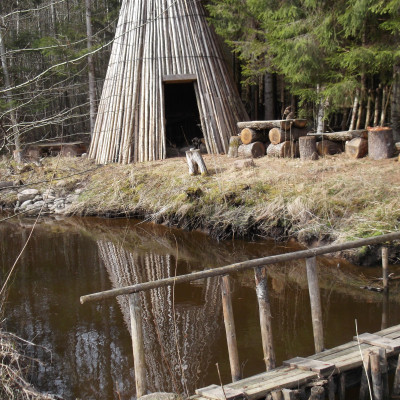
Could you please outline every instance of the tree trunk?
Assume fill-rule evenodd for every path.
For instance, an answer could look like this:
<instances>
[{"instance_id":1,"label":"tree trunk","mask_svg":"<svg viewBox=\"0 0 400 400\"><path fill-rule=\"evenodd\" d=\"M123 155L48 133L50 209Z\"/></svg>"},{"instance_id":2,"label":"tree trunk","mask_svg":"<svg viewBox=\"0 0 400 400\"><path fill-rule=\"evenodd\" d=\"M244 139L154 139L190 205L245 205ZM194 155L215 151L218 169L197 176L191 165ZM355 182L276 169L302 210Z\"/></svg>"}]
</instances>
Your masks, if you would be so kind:
<instances>
[{"instance_id":1,"label":"tree trunk","mask_svg":"<svg viewBox=\"0 0 400 400\"><path fill-rule=\"evenodd\" d=\"M349 130L354 130L356 125L357 109L358 109L359 99L359 89L357 89L356 92L353 105L351 121L350 125Z\"/></svg>"},{"instance_id":2,"label":"tree trunk","mask_svg":"<svg viewBox=\"0 0 400 400\"><path fill-rule=\"evenodd\" d=\"M303 136L299 138L299 146L300 158L303 160L315 160L319 159L316 145L316 138L313 136Z\"/></svg>"},{"instance_id":3,"label":"tree trunk","mask_svg":"<svg viewBox=\"0 0 400 400\"><path fill-rule=\"evenodd\" d=\"M323 133L324 131L324 113L325 115L324 108L324 102L321 98L318 106L317 121L317 133ZM320 91L320 87L321 86L317 85L317 93L321 92Z\"/></svg>"},{"instance_id":4,"label":"tree trunk","mask_svg":"<svg viewBox=\"0 0 400 400\"><path fill-rule=\"evenodd\" d=\"M315 136L317 140L325 140L325 139L333 141L348 141L356 137L360 137L364 139L368 139L368 131L366 130L355 130L351 131L335 132L330 133L316 134L308 134L308 136Z\"/></svg>"},{"instance_id":5,"label":"tree trunk","mask_svg":"<svg viewBox=\"0 0 400 400\"><path fill-rule=\"evenodd\" d=\"M267 120L273 120L275 117L275 102L274 89L273 74L269 73L266 73L264 77L264 118Z\"/></svg>"},{"instance_id":6,"label":"tree trunk","mask_svg":"<svg viewBox=\"0 0 400 400\"><path fill-rule=\"evenodd\" d=\"M381 85L379 85L379 86L376 90L375 95L375 99L374 104L375 102L374 117L373 125L375 128L378 124L379 120L379 105L380 95Z\"/></svg>"},{"instance_id":7,"label":"tree trunk","mask_svg":"<svg viewBox=\"0 0 400 400\"><path fill-rule=\"evenodd\" d=\"M368 150L369 158L376 160L389 158L393 156L395 148L393 137L392 129L384 127L375 127L368 130Z\"/></svg>"},{"instance_id":8,"label":"tree trunk","mask_svg":"<svg viewBox=\"0 0 400 400\"><path fill-rule=\"evenodd\" d=\"M96 115L96 93L95 70L93 56L89 54L87 59L88 65L88 84L90 115L90 132L92 136L95 123ZM93 51L92 50L93 40L91 17L91 0L85 0L86 10L86 19L87 41L87 45L89 52Z\"/></svg>"},{"instance_id":9,"label":"tree trunk","mask_svg":"<svg viewBox=\"0 0 400 400\"><path fill-rule=\"evenodd\" d=\"M366 115L364 128L365 128L366 130L369 125L371 118L372 100L372 95L371 91L369 91L368 96L366 112Z\"/></svg>"},{"instance_id":10,"label":"tree trunk","mask_svg":"<svg viewBox=\"0 0 400 400\"><path fill-rule=\"evenodd\" d=\"M251 143L258 142L264 142L268 141L268 135L263 131L256 130L249 128L245 128L241 131L240 138L242 142L242 143L246 145Z\"/></svg>"},{"instance_id":11,"label":"tree trunk","mask_svg":"<svg viewBox=\"0 0 400 400\"><path fill-rule=\"evenodd\" d=\"M388 94L388 88L386 85L383 89L382 96L382 105L381 109L380 126L384 126L385 124L387 107L388 99L389 92Z\"/></svg>"},{"instance_id":12,"label":"tree trunk","mask_svg":"<svg viewBox=\"0 0 400 400\"><path fill-rule=\"evenodd\" d=\"M298 144L290 141L286 141L278 144L270 144L267 148L267 155L273 157L282 157L293 158L298 156Z\"/></svg>"},{"instance_id":13,"label":"tree trunk","mask_svg":"<svg viewBox=\"0 0 400 400\"><path fill-rule=\"evenodd\" d=\"M261 142L255 142L253 143L240 145L238 149L238 155L241 157L249 157L256 158L263 157L265 154L265 145Z\"/></svg>"},{"instance_id":14,"label":"tree trunk","mask_svg":"<svg viewBox=\"0 0 400 400\"><path fill-rule=\"evenodd\" d=\"M393 66L393 89L391 103L391 125L393 132L393 137L396 142L400 141L400 64L399 62Z\"/></svg>"},{"instance_id":15,"label":"tree trunk","mask_svg":"<svg viewBox=\"0 0 400 400\"><path fill-rule=\"evenodd\" d=\"M355 138L351 140L347 142L346 141L345 150L346 154L352 158L361 158L367 155L368 151L368 140L361 138Z\"/></svg>"},{"instance_id":16,"label":"tree trunk","mask_svg":"<svg viewBox=\"0 0 400 400\"><path fill-rule=\"evenodd\" d=\"M274 128L270 130L268 135L269 139L272 144L276 144L281 143L285 141L291 140L293 141L298 140L299 137L304 136L308 133L306 129L301 129L293 127L288 131L285 131L281 129L277 128Z\"/></svg>"},{"instance_id":17,"label":"tree trunk","mask_svg":"<svg viewBox=\"0 0 400 400\"><path fill-rule=\"evenodd\" d=\"M230 136L228 155L228 157L234 157L232 158L238 157L238 147L242 144L241 139L239 136L232 136L231 138Z\"/></svg>"},{"instance_id":18,"label":"tree trunk","mask_svg":"<svg viewBox=\"0 0 400 400\"><path fill-rule=\"evenodd\" d=\"M21 154L21 146L19 129L18 129L16 112L12 103L12 90L5 91L6 100L9 110L12 127L14 147L15 147L14 154L16 161L20 162ZM2 28L0 25L0 47L1 65L2 65L4 81L6 90L11 88L11 81L8 69L5 46L4 44L2 32Z\"/></svg>"}]
</instances>

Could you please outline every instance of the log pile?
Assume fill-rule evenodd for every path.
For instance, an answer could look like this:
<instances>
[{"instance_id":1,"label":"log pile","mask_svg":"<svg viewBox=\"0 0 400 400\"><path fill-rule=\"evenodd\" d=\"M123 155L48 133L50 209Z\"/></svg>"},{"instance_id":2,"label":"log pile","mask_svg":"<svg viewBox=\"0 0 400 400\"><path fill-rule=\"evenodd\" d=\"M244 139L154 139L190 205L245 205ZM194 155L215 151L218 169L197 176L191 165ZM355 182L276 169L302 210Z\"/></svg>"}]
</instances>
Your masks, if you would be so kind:
<instances>
[{"instance_id":1,"label":"log pile","mask_svg":"<svg viewBox=\"0 0 400 400\"><path fill-rule=\"evenodd\" d=\"M286 120L252 121L237 122L237 125L240 130L239 137L232 137L230 143L229 156L234 157L238 156L255 158L264 156L266 154L273 157L299 157L299 150L298 141L301 136L305 136L307 133L306 125L307 121L300 119L290 119ZM238 151L236 156L235 147L238 142L242 143L238 147Z\"/></svg>"}]
</instances>

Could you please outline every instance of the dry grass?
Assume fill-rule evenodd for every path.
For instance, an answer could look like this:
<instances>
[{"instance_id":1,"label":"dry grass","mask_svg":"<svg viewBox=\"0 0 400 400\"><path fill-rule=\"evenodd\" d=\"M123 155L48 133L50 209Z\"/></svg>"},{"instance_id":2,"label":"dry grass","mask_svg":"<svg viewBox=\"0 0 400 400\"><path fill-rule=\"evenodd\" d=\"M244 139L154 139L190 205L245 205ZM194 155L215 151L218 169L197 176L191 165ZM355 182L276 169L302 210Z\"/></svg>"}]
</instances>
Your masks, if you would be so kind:
<instances>
[{"instance_id":1,"label":"dry grass","mask_svg":"<svg viewBox=\"0 0 400 400\"><path fill-rule=\"evenodd\" d=\"M12 334L0 330L0 398L12 400L54 400L56 397L38 392L25 378L28 375L33 364L39 362L24 355L24 347L34 345L25 341Z\"/></svg>"},{"instance_id":2,"label":"dry grass","mask_svg":"<svg viewBox=\"0 0 400 400\"><path fill-rule=\"evenodd\" d=\"M204 157L210 176L189 176L185 158L178 158L132 165L107 165L89 173L70 177L57 184L58 189L67 191L80 186L85 189L70 212L80 215L137 216L160 223L172 224L188 229L204 229L220 239L230 236L270 236L280 239L294 237L304 244L339 241L372 236L398 230L400 225L400 163L395 159L377 161L348 159L344 154L306 162L296 159L274 159L266 157L255 160L256 166L245 170L234 170L233 160L225 156L208 155ZM53 174L58 178L95 167L88 159L46 159L45 166L26 173L21 179L26 182L48 178Z\"/></svg>"}]
</instances>

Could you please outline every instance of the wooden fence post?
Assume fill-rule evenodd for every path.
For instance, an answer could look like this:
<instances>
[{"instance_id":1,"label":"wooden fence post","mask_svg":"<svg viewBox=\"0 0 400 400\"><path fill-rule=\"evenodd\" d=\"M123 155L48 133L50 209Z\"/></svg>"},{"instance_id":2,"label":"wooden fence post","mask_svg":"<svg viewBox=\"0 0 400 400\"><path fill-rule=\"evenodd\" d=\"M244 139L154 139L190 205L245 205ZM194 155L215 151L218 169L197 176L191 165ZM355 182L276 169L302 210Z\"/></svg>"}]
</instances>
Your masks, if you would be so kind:
<instances>
[{"instance_id":1,"label":"wooden fence post","mask_svg":"<svg viewBox=\"0 0 400 400\"><path fill-rule=\"evenodd\" d=\"M370 357L371 365L371 372L373 392L373 400L383 400L383 393L382 372L380 362L380 358L379 353L372 353Z\"/></svg>"},{"instance_id":2,"label":"wooden fence post","mask_svg":"<svg viewBox=\"0 0 400 400\"><path fill-rule=\"evenodd\" d=\"M400 396L400 356L399 354L397 365L395 372L393 386L392 392L392 396Z\"/></svg>"},{"instance_id":3,"label":"wooden fence post","mask_svg":"<svg viewBox=\"0 0 400 400\"><path fill-rule=\"evenodd\" d=\"M386 247L382 247L382 269L383 283L383 287L385 291L388 291L389 286L388 283L388 248Z\"/></svg>"},{"instance_id":4,"label":"wooden fence post","mask_svg":"<svg viewBox=\"0 0 400 400\"><path fill-rule=\"evenodd\" d=\"M323 324L322 323L322 312L320 295L317 272L316 257L306 258L307 275L311 308L312 319L314 339L315 348L316 354L324 350Z\"/></svg>"},{"instance_id":5,"label":"wooden fence post","mask_svg":"<svg viewBox=\"0 0 400 400\"><path fill-rule=\"evenodd\" d=\"M370 356L371 352L372 351L368 350L363 352L363 362L361 380L360 385L359 400L365 400L370 399L370 383L371 379L370 364Z\"/></svg>"},{"instance_id":6,"label":"wooden fence post","mask_svg":"<svg viewBox=\"0 0 400 400\"><path fill-rule=\"evenodd\" d=\"M267 282L267 268L259 267L255 269L256 292L258 301L262 342L264 359L266 366L266 372L276 367L276 361L273 343L272 327L270 303L269 300Z\"/></svg>"},{"instance_id":7,"label":"wooden fence post","mask_svg":"<svg viewBox=\"0 0 400 400\"><path fill-rule=\"evenodd\" d=\"M140 304L140 293L135 293L130 295L129 296L129 302L131 327L132 342L135 374L136 392L136 397L139 398L145 395L147 391L145 358L144 353L144 348L142 322Z\"/></svg>"},{"instance_id":8,"label":"wooden fence post","mask_svg":"<svg viewBox=\"0 0 400 400\"><path fill-rule=\"evenodd\" d=\"M241 377L240 365L238 353L236 336L233 312L231 294L230 283L230 279L228 275L222 276L221 285L222 300L224 321L225 326L228 349L231 372L232 378L232 382L238 381Z\"/></svg>"}]
</instances>

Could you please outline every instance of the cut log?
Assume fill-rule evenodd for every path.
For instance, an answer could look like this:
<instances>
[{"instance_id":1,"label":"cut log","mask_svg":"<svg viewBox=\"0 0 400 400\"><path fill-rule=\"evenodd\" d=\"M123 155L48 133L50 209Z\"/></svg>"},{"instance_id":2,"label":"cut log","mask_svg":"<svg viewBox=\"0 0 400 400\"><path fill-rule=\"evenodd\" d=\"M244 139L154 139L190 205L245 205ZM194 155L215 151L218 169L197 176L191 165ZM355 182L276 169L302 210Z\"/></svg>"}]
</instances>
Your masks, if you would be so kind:
<instances>
[{"instance_id":1,"label":"cut log","mask_svg":"<svg viewBox=\"0 0 400 400\"><path fill-rule=\"evenodd\" d=\"M298 149L298 144L290 141L286 141L278 144L270 144L267 149L267 154L268 156L277 157L286 157L291 158L298 157L299 152Z\"/></svg>"},{"instance_id":2,"label":"cut log","mask_svg":"<svg viewBox=\"0 0 400 400\"><path fill-rule=\"evenodd\" d=\"M368 152L368 142L366 139L360 138L355 138L345 144L345 150L346 154L352 158L361 158L366 156Z\"/></svg>"},{"instance_id":3,"label":"cut log","mask_svg":"<svg viewBox=\"0 0 400 400\"><path fill-rule=\"evenodd\" d=\"M240 130L247 128L258 130L269 130L273 128L279 128L285 130L289 130L292 125L300 128L304 128L307 123L307 120L301 120L290 119L286 120L280 120L258 121L246 121L238 122L237 125Z\"/></svg>"},{"instance_id":4,"label":"cut log","mask_svg":"<svg viewBox=\"0 0 400 400\"><path fill-rule=\"evenodd\" d=\"M261 142L255 142L253 143L240 145L238 149L238 154L240 157L249 158L249 157L254 158L258 158L264 156L266 152L265 149L265 145Z\"/></svg>"},{"instance_id":5,"label":"cut log","mask_svg":"<svg viewBox=\"0 0 400 400\"><path fill-rule=\"evenodd\" d=\"M316 145L316 140L315 136L303 136L299 138L299 146L300 158L303 160L316 160L319 158Z\"/></svg>"},{"instance_id":6,"label":"cut log","mask_svg":"<svg viewBox=\"0 0 400 400\"><path fill-rule=\"evenodd\" d=\"M400 142L396 142L398 143L395 143L395 148L398 153L400 153Z\"/></svg>"},{"instance_id":7,"label":"cut log","mask_svg":"<svg viewBox=\"0 0 400 400\"><path fill-rule=\"evenodd\" d=\"M208 173L206 166L202 157L199 149L191 149L188 151L186 151L186 157L189 169L189 174L192 175L196 175L199 173L199 169L201 174L202 175L207 175Z\"/></svg>"},{"instance_id":8,"label":"cut log","mask_svg":"<svg viewBox=\"0 0 400 400\"><path fill-rule=\"evenodd\" d=\"M331 141L340 142L349 141L353 139L358 137L360 138L367 139L368 137L368 131L366 130L350 130L352 131L347 131L335 132L316 134L318 133L309 133L308 136L315 136L318 141L326 139Z\"/></svg>"},{"instance_id":9,"label":"cut log","mask_svg":"<svg viewBox=\"0 0 400 400\"><path fill-rule=\"evenodd\" d=\"M393 136L392 129L385 127L375 127L373 128L368 128L368 154L370 159L377 160L384 159L392 157L395 149Z\"/></svg>"},{"instance_id":10,"label":"cut log","mask_svg":"<svg viewBox=\"0 0 400 400\"><path fill-rule=\"evenodd\" d=\"M228 155L228 157L232 157L234 158L238 157L238 148L242 143L240 136L232 136L231 138L230 136Z\"/></svg>"},{"instance_id":11,"label":"cut log","mask_svg":"<svg viewBox=\"0 0 400 400\"><path fill-rule=\"evenodd\" d=\"M243 144L248 144L256 142L265 142L268 140L268 136L264 131L256 130L249 128L244 128L241 132L240 137Z\"/></svg>"},{"instance_id":12,"label":"cut log","mask_svg":"<svg viewBox=\"0 0 400 400\"><path fill-rule=\"evenodd\" d=\"M338 154L344 151L344 147L341 143L328 140L323 140L321 141L316 143L318 155L322 156Z\"/></svg>"},{"instance_id":13,"label":"cut log","mask_svg":"<svg viewBox=\"0 0 400 400\"><path fill-rule=\"evenodd\" d=\"M307 130L305 129L301 129L293 127L290 130L286 131L279 128L272 128L269 132L268 136L271 143L274 144L278 144L290 140L295 141L299 139L299 137L307 135Z\"/></svg>"}]
</instances>

